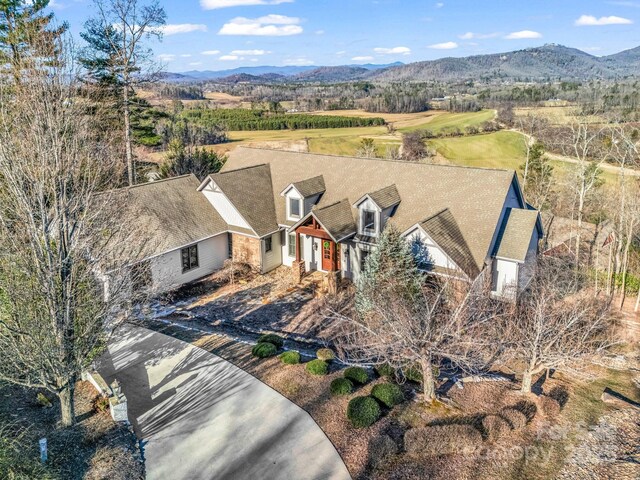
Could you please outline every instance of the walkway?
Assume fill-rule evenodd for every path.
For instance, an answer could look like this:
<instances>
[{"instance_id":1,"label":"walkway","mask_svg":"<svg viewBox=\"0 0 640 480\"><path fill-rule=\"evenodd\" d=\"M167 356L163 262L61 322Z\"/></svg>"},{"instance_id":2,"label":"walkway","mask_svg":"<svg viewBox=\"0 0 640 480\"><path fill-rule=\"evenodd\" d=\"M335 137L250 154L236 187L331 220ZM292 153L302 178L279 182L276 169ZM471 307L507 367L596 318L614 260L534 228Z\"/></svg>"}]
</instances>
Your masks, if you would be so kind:
<instances>
[{"instance_id":1,"label":"walkway","mask_svg":"<svg viewBox=\"0 0 640 480\"><path fill-rule=\"evenodd\" d=\"M109 383L117 377L129 402L129 418L138 437L142 439L148 479L178 480L187 479L199 480L288 479L351 479L338 453L323 432L306 412L254 377L217 356L174 338L139 327L127 326L118 331L105 354L100 360L99 371Z\"/></svg>"}]
</instances>

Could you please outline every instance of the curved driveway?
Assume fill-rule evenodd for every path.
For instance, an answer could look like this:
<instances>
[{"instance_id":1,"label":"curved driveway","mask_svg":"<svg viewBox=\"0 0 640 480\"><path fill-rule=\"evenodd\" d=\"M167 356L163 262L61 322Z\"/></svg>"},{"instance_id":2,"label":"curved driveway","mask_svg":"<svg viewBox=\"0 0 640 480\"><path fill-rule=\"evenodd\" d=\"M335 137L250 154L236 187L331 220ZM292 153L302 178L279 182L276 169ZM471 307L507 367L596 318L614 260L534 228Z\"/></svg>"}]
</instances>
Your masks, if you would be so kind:
<instances>
[{"instance_id":1,"label":"curved driveway","mask_svg":"<svg viewBox=\"0 0 640 480\"><path fill-rule=\"evenodd\" d=\"M350 479L349 473L334 447L323 432L305 411L254 377L219 357L180 340L143 328L128 326L119 330L101 359L98 370L110 384L117 377L128 400L129 416L138 438L142 439L147 479L179 480L308 479Z\"/></svg>"}]
</instances>

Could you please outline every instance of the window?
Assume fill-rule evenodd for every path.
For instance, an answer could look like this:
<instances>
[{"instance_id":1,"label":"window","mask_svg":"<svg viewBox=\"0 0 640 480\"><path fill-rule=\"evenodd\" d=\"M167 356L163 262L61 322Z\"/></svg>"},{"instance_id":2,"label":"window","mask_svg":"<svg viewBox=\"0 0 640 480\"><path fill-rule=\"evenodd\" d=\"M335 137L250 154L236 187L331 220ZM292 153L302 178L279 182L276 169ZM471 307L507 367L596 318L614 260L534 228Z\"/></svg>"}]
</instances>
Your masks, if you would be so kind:
<instances>
[{"instance_id":1,"label":"window","mask_svg":"<svg viewBox=\"0 0 640 480\"><path fill-rule=\"evenodd\" d=\"M289 198L289 216L293 218L299 218L300 216L300 200L296 198Z\"/></svg>"},{"instance_id":2,"label":"window","mask_svg":"<svg viewBox=\"0 0 640 480\"><path fill-rule=\"evenodd\" d=\"M186 247L181 250L182 266L182 274L199 267L198 266L198 252L197 245L191 245L193 246Z\"/></svg>"},{"instance_id":3,"label":"window","mask_svg":"<svg viewBox=\"0 0 640 480\"><path fill-rule=\"evenodd\" d=\"M363 226L363 233L376 233L376 227L375 223L376 213L375 211L367 210L363 210L362 216Z\"/></svg>"},{"instance_id":4,"label":"window","mask_svg":"<svg viewBox=\"0 0 640 480\"><path fill-rule=\"evenodd\" d=\"M265 253L268 253L272 251L272 236L265 238Z\"/></svg>"},{"instance_id":5,"label":"window","mask_svg":"<svg viewBox=\"0 0 640 480\"><path fill-rule=\"evenodd\" d=\"M296 257L296 234L294 233L288 235L288 255L291 257Z\"/></svg>"}]
</instances>

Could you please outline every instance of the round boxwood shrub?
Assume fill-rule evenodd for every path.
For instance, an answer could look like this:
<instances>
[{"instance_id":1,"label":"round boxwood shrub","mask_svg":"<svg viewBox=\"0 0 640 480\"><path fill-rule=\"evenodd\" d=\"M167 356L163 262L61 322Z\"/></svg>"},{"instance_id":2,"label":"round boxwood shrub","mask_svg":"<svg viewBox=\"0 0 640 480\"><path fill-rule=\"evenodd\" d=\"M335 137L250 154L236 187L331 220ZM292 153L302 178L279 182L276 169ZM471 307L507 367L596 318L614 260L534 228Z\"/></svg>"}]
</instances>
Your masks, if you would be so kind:
<instances>
[{"instance_id":1,"label":"round boxwood shrub","mask_svg":"<svg viewBox=\"0 0 640 480\"><path fill-rule=\"evenodd\" d=\"M327 362L318 359L314 359L307 363L305 366L306 371L312 374L317 375L326 375L328 372L328 366Z\"/></svg>"},{"instance_id":2,"label":"round boxwood shrub","mask_svg":"<svg viewBox=\"0 0 640 480\"><path fill-rule=\"evenodd\" d=\"M381 414L380 406L376 400L371 397L360 396L353 399L349 402L347 410L347 416L355 428L364 428L369 426L376 422L380 418Z\"/></svg>"},{"instance_id":3,"label":"round boxwood shrub","mask_svg":"<svg viewBox=\"0 0 640 480\"><path fill-rule=\"evenodd\" d=\"M370 395L379 401L388 408L390 408L404 401L404 394L398 385L390 383L382 383L374 386Z\"/></svg>"},{"instance_id":4,"label":"round boxwood shrub","mask_svg":"<svg viewBox=\"0 0 640 480\"><path fill-rule=\"evenodd\" d=\"M402 373L407 380L412 381L418 383L423 383L423 378L422 373L419 367L415 366L409 366L411 367L406 367L402 369Z\"/></svg>"},{"instance_id":5,"label":"round boxwood shrub","mask_svg":"<svg viewBox=\"0 0 640 480\"><path fill-rule=\"evenodd\" d=\"M284 344L284 340L280 336L273 334L264 334L259 337L258 342L259 343L270 343L274 345L278 348L282 348Z\"/></svg>"},{"instance_id":6,"label":"round boxwood shrub","mask_svg":"<svg viewBox=\"0 0 640 480\"><path fill-rule=\"evenodd\" d=\"M316 355L318 359L325 361L331 361L335 359L335 355L333 351L331 349L327 348L322 348L318 350L317 349Z\"/></svg>"},{"instance_id":7,"label":"round boxwood shrub","mask_svg":"<svg viewBox=\"0 0 640 480\"><path fill-rule=\"evenodd\" d=\"M376 373L381 377L390 377L394 375L395 371L393 367L387 363L383 363L376 366L375 369Z\"/></svg>"},{"instance_id":8,"label":"round boxwood shrub","mask_svg":"<svg viewBox=\"0 0 640 480\"><path fill-rule=\"evenodd\" d=\"M350 379L352 381L362 385L368 381L368 376L367 372L364 368L356 366L352 366L354 367L349 367L345 369L343 374L344 378Z\"/></svg>"},{"instance_id":9,"label":"round boxwood shrub","mask_svg":"<svg viewBox=\"0 0 640 480\"><path fill-rule=\"evenodd\" d=\"M336 378L331 382L330 387L331 394L337 396L346 395L350 394L353 390L353 383L349 379L343 378Z\"/></svg>"},{"instance_id":10,"label":"round boxwood shrub","mask_svg":"<svg viewBox=\"0 0 640 480\"><path fill-rule=\"evenodd\" d=\"M299 352L295 351L285 351L279 357L282 363L292 365L301 363L300 362L301 357Z\"/></svg>"},{"instance_id":11,"label":"round boxwood shrub","mask_svg":"<svg viewBox=\"0 0 640 480\"><path fill-rule=\"evenodd\" d=\"M273 344L265 342L262 342L255 345L252 349L252 355L259 358L264 358L271 357L277 354L277 347Z\"/></svg>"}]
</instances>

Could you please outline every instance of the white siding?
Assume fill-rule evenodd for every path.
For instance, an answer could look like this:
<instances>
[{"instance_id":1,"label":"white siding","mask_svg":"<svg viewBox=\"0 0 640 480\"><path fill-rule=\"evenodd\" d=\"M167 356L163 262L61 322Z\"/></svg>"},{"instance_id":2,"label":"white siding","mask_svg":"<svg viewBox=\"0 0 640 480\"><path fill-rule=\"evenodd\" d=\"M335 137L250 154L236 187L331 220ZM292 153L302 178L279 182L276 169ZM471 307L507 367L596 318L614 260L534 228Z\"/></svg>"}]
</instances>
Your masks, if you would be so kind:
<instances>
[{"instance_id":1,"label":"white siding","mask_svg":"<svg viewBox=\"0 0 640 480\"><path fill-rule=\"evenodd\" d=\"M416 228L406 235L407 241L412 242L416 238L420 240L425 248L431 261L435 266L451 269L458 269L456 265L433 240L430 236L425 233L421 228Z\"/></svg>"},{"instance_id":2,"label":"white siding","mask_svg":"<svg viewBox=\"0 0 640 480\"><path fill-rule=\"evenodd\" d=\"M183 284L193 281L210 274L220 269L228 257L228 235L224 233L217 236L198 242L198 267L182 274L182 267L181 249L174 250L153 258L149 260L151 269L154 293L161 293L175 288Z\"/></svg>"},{"instance_id":3,"label":"white siding","mask_svg":"<svg viewBox=\"0 0 640 480\"><path fill-rule=\"evenodd\" d=\"M252 229L246 221L245 221L237 210L213 181L210 181L202 191L205 196L226 222L230 225L248 229Z\"/></svg>"},{"instance_id":4,"label":"white siding","mask_svg":"<svg viewBox=\"0 0 640 480\"><path fill-rule=\"evenodd\" d=\"M519 267L518 262L500 259L494 259L493 268L492 290L496 295L508 298L514 298L515 294L517 290L518 274Z\"/></svg>"},{"instance_id":5,"label":"white siding","mask_svg":"<svg viewBox=\"0 0 640 480\"><path fill-rule=\"evenodd\" d=\"M288 220L293 221L297 221L305 215L306 209L303 200L301 196L295 188L291 187L285 192L286 208L286 215ZM301 216L291 216L290 209L290 199L295 199L299 201L300 205L301 213L300 211Z\"/></svg>"},{"instance_id":6,"label":"white siding","mask_svg":"<svg viewBox=\"0 0 640 480\"><path fill-rule=\"evenodd\" d=\"M295 256L289 256L289 233L284 231L281 238L281 246L282 264L288 266L292 266L295 260ZM291 234L295 237L295 233Z\"/></svg>"},{"instance_id":7,"label":"white siding","mask_svg":"<svg viewBox=\"0 0 640 480\"><path fill-rule=\"evenodd\" d=\"M367 198L358 205L359 212L358 225L358 230L360 234L364 234L368 236L377 237L380 232L381 213L379 207L373 201ZM376 212L375 219L376 229L375 233L364 233L364 222L363 218L365 210Z\"/></svg>"},{"instance_id":8,"label":"white siding","mask_svg":"<svg viewBox=\"0 0 640 480\"><path fill-rule=\"evenodd\" d=\"M270 252L266 252L265 249L266 243L264 237L261 241L262 269L262 273L266 273L276 268L282 264L282 251L280 238L281 238L280 232L276 232L269 237L272 239L272 247Z\"/></svg>"}]
</instances>

